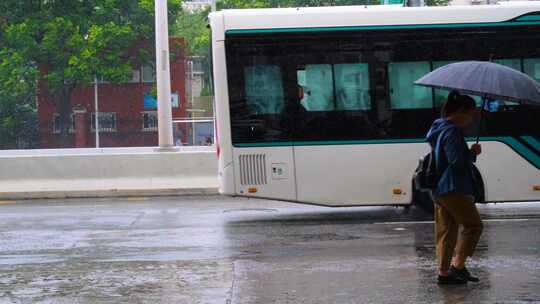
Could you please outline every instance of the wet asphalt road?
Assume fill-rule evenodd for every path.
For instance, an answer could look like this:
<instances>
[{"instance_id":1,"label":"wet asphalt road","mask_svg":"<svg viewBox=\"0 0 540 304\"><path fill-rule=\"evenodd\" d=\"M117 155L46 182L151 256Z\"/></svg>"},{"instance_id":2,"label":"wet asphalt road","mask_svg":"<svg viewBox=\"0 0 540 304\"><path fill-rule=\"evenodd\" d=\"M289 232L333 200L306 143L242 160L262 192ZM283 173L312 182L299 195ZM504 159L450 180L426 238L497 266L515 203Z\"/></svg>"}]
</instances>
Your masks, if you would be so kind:
<instances>
[{"instance_id":1,"label":"wet asphalt road","mask_svg":"<svg viewBox=\"0 0 540 304\"><path fill-rule=\"evenodd\" d=\"M0 202L0 303L345 303L540 303L540 203L487 205L479 207L486 226L476 256L469 265L470 270L481 277L482 283L456 287L440 287L435 284L433 225L429 217L418 210L388 207L332 208L302 205L281 202L214 197L178 197L170 198L9 202Z\"/></svg>"}]
</instances>

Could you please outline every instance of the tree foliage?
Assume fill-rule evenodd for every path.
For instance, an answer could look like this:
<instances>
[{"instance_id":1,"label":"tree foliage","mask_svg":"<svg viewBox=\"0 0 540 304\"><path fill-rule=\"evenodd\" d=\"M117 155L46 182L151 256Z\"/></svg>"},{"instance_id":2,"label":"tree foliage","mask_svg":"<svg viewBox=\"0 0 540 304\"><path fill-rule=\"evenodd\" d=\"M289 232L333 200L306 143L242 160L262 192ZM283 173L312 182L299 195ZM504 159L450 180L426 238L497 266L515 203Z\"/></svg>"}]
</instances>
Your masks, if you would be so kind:
<instances>
[{"instance_id":1,"label":"tree foliage","mask_svg":"<svg viewBox=\"0 0 540 304\"><path fill-rule=\"evenodd\" d=\"M170 30L173 35L185 38L187 49L187 53L190 55L196 55L207 54L210 43L210 30L208 27L208 15L210 11L209 7L196 11L183 11L179 13L174 24L172 25Z\"/></svg>"},{"instance_id":2,"label":"tree foliage","mask_svg":"<svg viewBox=\"0 0 540 304\"><path fill-rule=\"evenodd\" d=\"M0 149L31 148L35 146L37 135L37 116L35 102L35 88L37 76L37 70L34 66L26 64L24 60L18 53L5 50L0 50Z\"/></svg>"},{"instance_id":3,"label":"tree foliage","mask_svg":"<svg viewBox=\"0 0 540 304\"><path fill-rule=\"evenodd\" d=\"M60 129L64 139L67 134L70 109L69 101L72 92L77 86L90 84L96 75L115 83L125 82L130 78L132 69L146 61L150 61L150 53L146 48L136 47L154 39L154 0L1 0L0 5L0 63L12 56L16 56L20 65L5 73L9 75L24 67L31 67L35 70L46 71L38 77L47 83L47 90L54 98L60 118ZM181 0L168 0L170 20L174 20L181 8ZM0 83L7 91L12 83ZM7 98L0 96L0 102Z\"/></svg>"},{"instance_id":4,"label":"tree foliage","mask_svg":"<svg viewBox=\"0 0 540 304\"><path fill-rule=\"evenodd\" d=\"M450 0L425 0L426 5L429 6L445 6L449 4Z\"/></svg>"}]
</instances>

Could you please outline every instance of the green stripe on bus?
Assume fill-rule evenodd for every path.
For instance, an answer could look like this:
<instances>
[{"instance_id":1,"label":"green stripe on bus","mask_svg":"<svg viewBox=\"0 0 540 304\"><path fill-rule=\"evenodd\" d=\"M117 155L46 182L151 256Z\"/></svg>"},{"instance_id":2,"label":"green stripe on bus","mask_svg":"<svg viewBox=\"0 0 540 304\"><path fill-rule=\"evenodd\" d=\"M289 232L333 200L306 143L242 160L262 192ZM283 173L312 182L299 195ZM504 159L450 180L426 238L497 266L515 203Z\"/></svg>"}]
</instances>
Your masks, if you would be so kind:
<instances>
[{"instance_id":1,"label":"green stripe on bus","mask_svg":"<svg viewBox=\"0 0 540 304\"><path fill-rule=\"evenodd\" d=\"M303 146L326 145L350 145L373 144L386 144L409 143L420 143L425 142L425 139L390 139L386 140L343 140L315 141L295 141L279 142L257 143L244 143L234 144L234 147L244 148L255 147L272 147L295 146Z\"/></svg>"},{"instance_id":2,"label":"green stripe on bus","mask_svg":"<svg viewBox=\"0 0 540 304\"><path fill-rule=\"evenodd\" d=\"M380 30L403 29L419 29L442 28L453 28L476 27L489 27L512 26L535 25L540 25L540 20L538 21L501 22L493 23L478 23L456 24L436 24L414 25L397 25L365 26L335 27L324 27L302 28L285 28L263 29L234 29L226 31L226 35L240 35L247 34L270 33L304 32L336 31L367 30Z\"/></svg>"},{"instance_id":3,"label":"green stripe on bus","mask_svg":"<svg viewBox=\"0 0 540 304\"><path fill-rule=\"evenodd\" d=\"M540 15L526 15L528 16L523 16L516 19L516 21L540 21Z\"/></svg>"},{"instance_id":4,"label":"green stripe on bus","mask_svg":"<svg viewBox=\"0 0 540 304\"><path fill-rule=\"evenodd\" d=\"M522 156L537 168L540 168L540 156L539 156L524 145L514 138L509 136L504 136L502 137L481 137L481 141L498 141L506 144L516 151L516 152Z\"/></svg>"},{"instance_id":5,"label":"green stripe on bus","mask_svg":"<svg viewBox=\"0 0 540 304\"><path fill-rule=\"evenodd\" d=\"M340 140L306 141L295 141L273 142L240 143L235 144L232 146L241 148L258 147L269 147L292 146L302 146L325 145L350 145L373 144L387 144L410 143L423 143L427 141L423 138L410 138L408 139L385 139L363 140ZM508 140L510 139L514 141L516 140L511 137L481 137L480 140L483 141L501 141L506 143L511 141ZM477 137L467 137L466 140L470 142L475 141Z\"/></svg>"},{"instance_id":6,"label":"green stripe on bus","mask_svg":"<svg viewBox=\"0 0 540 304\"><path fill-rule=\"evenodd\" d=\"M533 137L531 136L522 136L521 138L526 142L537 150L540 151L540 142Z\"/></svg>"},{"instance_id":7,"label":"green stripe on bus","mask_svg":"<svg viewBox=\"0 0 540 304\"><path fill-rule=\"evenodd\" d=\"M294 146L302 146L323 145L343 145L366 144L386 144L409 143L420 143L425 142L425 139L389 139L387 140L352 140L330 141L300 141L294 142Z\"/></svg>"}]
</instances>

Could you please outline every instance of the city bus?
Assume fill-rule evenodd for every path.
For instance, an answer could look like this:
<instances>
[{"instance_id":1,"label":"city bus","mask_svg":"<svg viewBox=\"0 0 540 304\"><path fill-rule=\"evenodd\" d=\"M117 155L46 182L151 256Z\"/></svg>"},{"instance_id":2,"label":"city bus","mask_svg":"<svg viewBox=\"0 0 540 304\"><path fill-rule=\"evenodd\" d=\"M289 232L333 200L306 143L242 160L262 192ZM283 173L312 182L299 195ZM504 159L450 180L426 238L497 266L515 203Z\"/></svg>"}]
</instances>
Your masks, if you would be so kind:
<instances>
[{"instance_id":1,"label":"city bus","mask_svg":"<svg viewBox=\"0 0 540 304\"><path fill-rule=\"evenodd\" d=\"M428 208L433 205L430 196L415 189L412 177L419 159L429 151L425 136L433 120L440 116L440 108L449 92L412 85L414 81L431 71L449 63L467 60L489 60L509 66L540 80L540 2L511 2L503 5L428 7L376 6L226 10L211 14L213 70L215 86L216 132L219 163L219 192L225 195L264 198L331 206L386 205L409 205L416 203ZM499 111L486 113L483 120L466 131L472 142L478 129L483 151L477 162L477 201L484 202L540 201L540 107L500 101Z\"/></svg>"}]
</instances>

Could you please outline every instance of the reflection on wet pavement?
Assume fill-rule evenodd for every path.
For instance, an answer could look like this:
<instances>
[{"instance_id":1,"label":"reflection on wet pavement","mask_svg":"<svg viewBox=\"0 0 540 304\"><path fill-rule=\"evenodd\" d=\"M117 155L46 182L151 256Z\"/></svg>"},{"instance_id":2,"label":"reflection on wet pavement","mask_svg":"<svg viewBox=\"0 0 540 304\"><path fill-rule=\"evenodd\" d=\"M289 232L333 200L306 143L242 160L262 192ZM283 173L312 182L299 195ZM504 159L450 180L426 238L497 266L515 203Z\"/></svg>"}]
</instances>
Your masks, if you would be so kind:
<instances>
[{"instance_id":1,"label":"reflection on wet pavement","mask_svg":"<svg viewBox=\"0 0 540 304\"><path fill-rule=\"evenodd\" d=\"M462 286L439 287L435 283L433 225L430 217L413 208L407 212L403 209L390 207L328 208L271 201L238 199L218 197L182 197L144 200L120 200L38 201L0 205L0 303L521 303L540 302L540 204L503 204L479 206L486 226L476 255L469 265L470 270L482 279L481 283Z\"/></svg>"}]
</instances>

